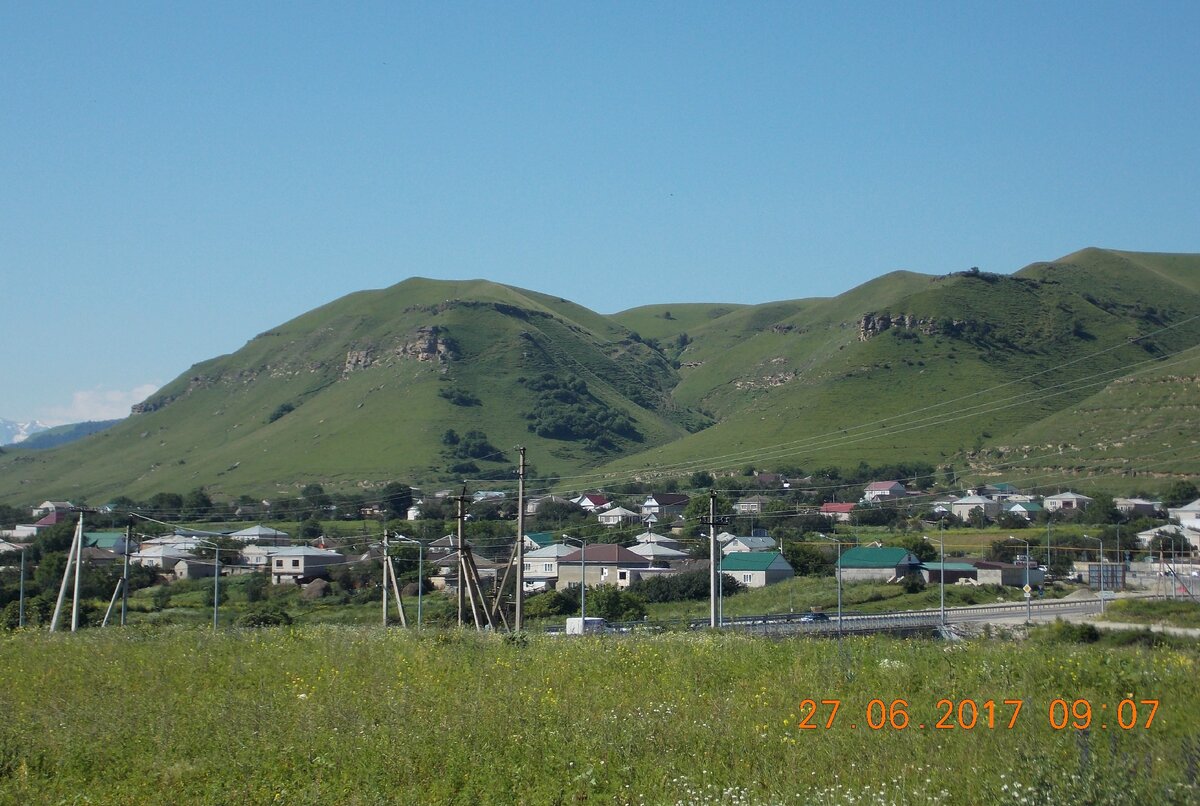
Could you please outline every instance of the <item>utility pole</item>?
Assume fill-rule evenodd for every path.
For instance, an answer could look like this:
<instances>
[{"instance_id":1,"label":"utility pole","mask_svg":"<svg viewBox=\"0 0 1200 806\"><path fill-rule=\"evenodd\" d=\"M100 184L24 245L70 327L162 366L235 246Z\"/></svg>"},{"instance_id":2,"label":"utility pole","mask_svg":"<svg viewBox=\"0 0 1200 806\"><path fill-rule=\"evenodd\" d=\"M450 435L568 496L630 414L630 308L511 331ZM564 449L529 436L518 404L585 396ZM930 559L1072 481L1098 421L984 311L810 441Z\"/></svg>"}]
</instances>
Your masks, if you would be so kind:
<instances>
[{"instance_id":1,"label":"utility pole","mask_svg":"<svg viewBox=\"0 0 1200 806\"><path fill-rule=\"evenodd\" d=\"M525 505L525 471L526 451L525 447L519 447L518 481L518 497L516 561L515 602L514 631L520 632L523 628L524 553ZM503 595L503 582L497 599Z\"/></svg>"},{"instance_id":2,"label":"utility pole","mask_svg":"<svg viewBox=\"0 0 1200 806\"><path fill-rule=\"evenodd\" d=\"M388 609L388 565L387 561L388 555L388 532L384 529L382 541L383 548L382 569L382 626L386 629L387 625Z\"/></svg>"},{"instance_id":3,"label":"utility pole","mask_svg":"<svg viewBox=\"0 0 1200 806\"><path fill-rule=\"evenodd\" d=\"M77 524L75 537L72 541L65 568L50 626L50 632L56 632L70 576L72 562L77 560L78 552L78 547L81 541L83 520L82 513Z\"/></svg>"},{"instance_id":4,"label":"utility pole","mask_svg":"<svg viewBox=\"0 0 1200 806\"><path fill-rule=\"evenodd\" d=\"M408 626L406 616L403 607L401 592L399 587L392 556L385 553L384 564L385 562L385 584L387 577L390 577L391 584L400 621L402 627L407 628Z\"/></svg>"},{"instance_id":5,"label":"utility pole","mask_svg":"<svg viewBox=\"0 0 1200 806\"><path fill-rule=\"evenodd\" d=\"M466 602L467 567L464 555L464 537L465 503L465 487L457 500L458 504L457 513L457 528L458 574L457 597L457 623L460 629L463 625L464 613Z\"/></svg>"},{"instance_id":6,"label":"utility pole","mask_svg":"<svg viewBox=\"0 0 1200 806\"><path fill-rule=\"evenodd\" d=\"M710 488L709 499L709 516L708 520L710 544L710 628L715 630L718 626L718 599L720 591L720 581L717 558L718 548L716 533L716 491Z\"/></svg>"},{"instance_id":7,"label":"utility pole","mask_svg":"<svg viewBox=\"0 0 1200 806\"><path fill-rule=\"evenodd\" d=\"M22 628L25 626L25 548L21 548L21 553L19 583L19 599L18 626Z\"/></svg>"},{"instance_id":8,"label":"utility pole","mask_svg":"<svg viewBox=\"0 0 1200 806\"><path fill-rule=\"evenodd\" d=\"M132 530L131 525L127 525L124 546L124 559L122 579L122 597L120 623L122 627L126 626L128 594L128 585L130 545Z\"/></svg>"},{"instance_id":9,"label":"utility pole","mask_svg":"<svg viewBox=\"0 0 1200 806\"><path fill-rule=\"evenodd\" d=\"M81 568L83 541L83 513L80 511L79 524L76 534L75 569L72 608L72 621L71 632L78 631L79 623L80 590L81 582Z\"/></svg>"}]
</instances>

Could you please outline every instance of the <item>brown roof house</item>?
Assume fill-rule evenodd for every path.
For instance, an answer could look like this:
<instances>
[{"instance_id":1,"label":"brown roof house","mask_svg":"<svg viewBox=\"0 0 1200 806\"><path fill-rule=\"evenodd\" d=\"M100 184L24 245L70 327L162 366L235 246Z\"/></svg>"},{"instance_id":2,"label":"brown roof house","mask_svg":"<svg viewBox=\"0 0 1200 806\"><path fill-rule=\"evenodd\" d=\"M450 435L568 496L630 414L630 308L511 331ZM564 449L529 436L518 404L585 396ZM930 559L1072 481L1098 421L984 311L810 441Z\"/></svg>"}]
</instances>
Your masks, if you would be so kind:
<instances>
[{"instance_id":1,"label":"brown roof house","mask_svg":"<svg viewBox=\"0 0 1200 806\"><path fill-rule=\"evenodd\" d=\"M624 589L638 578L638 570L651 568L650 560L616 544L590 544L583 550L561 557L558 562L558 589L578 585L586 569L586 586L615 585Z\"/></svg>"}]
</instances>

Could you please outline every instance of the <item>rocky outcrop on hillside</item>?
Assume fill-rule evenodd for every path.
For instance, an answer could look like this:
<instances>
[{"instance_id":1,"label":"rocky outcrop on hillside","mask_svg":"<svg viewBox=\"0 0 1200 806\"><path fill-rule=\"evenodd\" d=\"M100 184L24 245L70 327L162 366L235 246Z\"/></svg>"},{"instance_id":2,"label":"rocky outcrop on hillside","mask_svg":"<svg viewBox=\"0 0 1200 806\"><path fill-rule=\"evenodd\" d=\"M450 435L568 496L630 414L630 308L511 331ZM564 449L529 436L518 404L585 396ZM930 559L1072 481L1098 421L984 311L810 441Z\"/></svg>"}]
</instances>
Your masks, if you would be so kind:
<instances>
[{"instance_id":1,"label":"rocky outcrop on hillside","mask_svg":"<svg viewBox=\"0 0 1200 806\"><path fill-rule=\"evenodd\" d=\"M441 363L445 363L454 357L455 351L453 344L445 335L445 329L437 326L423 326L419 328L395 349L395 355L403 357L411 357L421 361L435 361Z\"/></svg>"},{"instance_id":2,"label":"rocky outcrop on hillside","mask_svg":"<svg viewBox=\"0 0 1200 806\"><path fill-rule=\"evenodd\" d=\"M891 328L915 330L926 335L935 335L941 333L952 335L962 330L968 324L960 320L937 320L917 317L911 314L899 314L868 312L858 321L858 340L863 343Z\"/></svg>"}]
</instances>

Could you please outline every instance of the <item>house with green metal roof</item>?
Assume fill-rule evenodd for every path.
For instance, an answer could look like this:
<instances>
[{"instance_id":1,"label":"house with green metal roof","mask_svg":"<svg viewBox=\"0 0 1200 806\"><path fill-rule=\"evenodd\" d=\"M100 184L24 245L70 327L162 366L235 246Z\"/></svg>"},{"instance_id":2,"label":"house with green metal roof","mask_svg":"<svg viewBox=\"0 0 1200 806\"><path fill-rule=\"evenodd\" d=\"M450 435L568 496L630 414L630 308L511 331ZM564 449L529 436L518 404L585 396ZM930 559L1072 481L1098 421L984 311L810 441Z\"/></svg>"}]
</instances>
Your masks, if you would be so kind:
<instances>
[{"instance_id":1,"label":"house with green metal roof","mask_svg":"<svg viewBox=\"0 0 1200 806\"><path fill-rule=\"evenodd\" d=\"M727 574L746 587L763 587L795 577L795 571L780 552L735 552L724 557L721 561L720 569L722 574Z\"/></svg>"},{"instance_id":2,"label":"house with green metal roof","mask_svg":"<svg viewBox=\"0 0 1200 806\"><path fill-rule=\"evenodd\" d=\"M86 546L107 550L122 556L126 551L127 534L123 531L84 531L84 542ZM127 545L130 553L137 550L137 545L131 540Z\"/></svg>"},{"instance_id":3,"label":"house with green metal roof","mask_svg":"<svg viewBox=\"0 0 1200 806\"><path fill-rule=\"evenodd\" d=\"M894 581L921 570L921 562L915 554L901 547L856 546L842 552L841 559L841 578L846 581Z\"/></svg>"},{"instance_id":4,"label":"house with green metal roof","mask_svg":"<svg viewBox=\"0 0 1200 806\"><path fill-rule=\"evenodd\" d=\"M555 535L551 532L537 532L533 533L526 533L524 537L525 551L533 551L547 547L555 543Z\"/></svg>"}]
</instances>

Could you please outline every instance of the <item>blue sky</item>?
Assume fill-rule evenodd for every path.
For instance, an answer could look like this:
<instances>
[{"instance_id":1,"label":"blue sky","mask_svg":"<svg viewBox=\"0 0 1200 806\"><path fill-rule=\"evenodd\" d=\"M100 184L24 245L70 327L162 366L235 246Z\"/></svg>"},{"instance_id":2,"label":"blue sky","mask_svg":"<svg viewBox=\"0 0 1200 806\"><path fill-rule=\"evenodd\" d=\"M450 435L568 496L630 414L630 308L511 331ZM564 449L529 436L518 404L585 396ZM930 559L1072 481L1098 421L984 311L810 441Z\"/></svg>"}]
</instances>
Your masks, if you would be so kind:
<instances>
[{"instance_id":1,"label":"blue sky","mask_svg":"<svg viewBox=\"0 0 1200 806\"><path fill-rule=\"evenodd\" d=\"M1200 10L1196 3L608 3L348 4L44 2L0 6L0 231L4 332L0 345L0 418L63 421L114 416L194 363L236 349L263 330L346 293L391 285L411 276L490 279L562 296L606 313L642 304L699 301L753 302L836 294L895 268L941 274L974 266L1004 273L1090 245L1149 251L1200 252L1200 60L1195 49Z\"/></svg>"}]
</instances>

